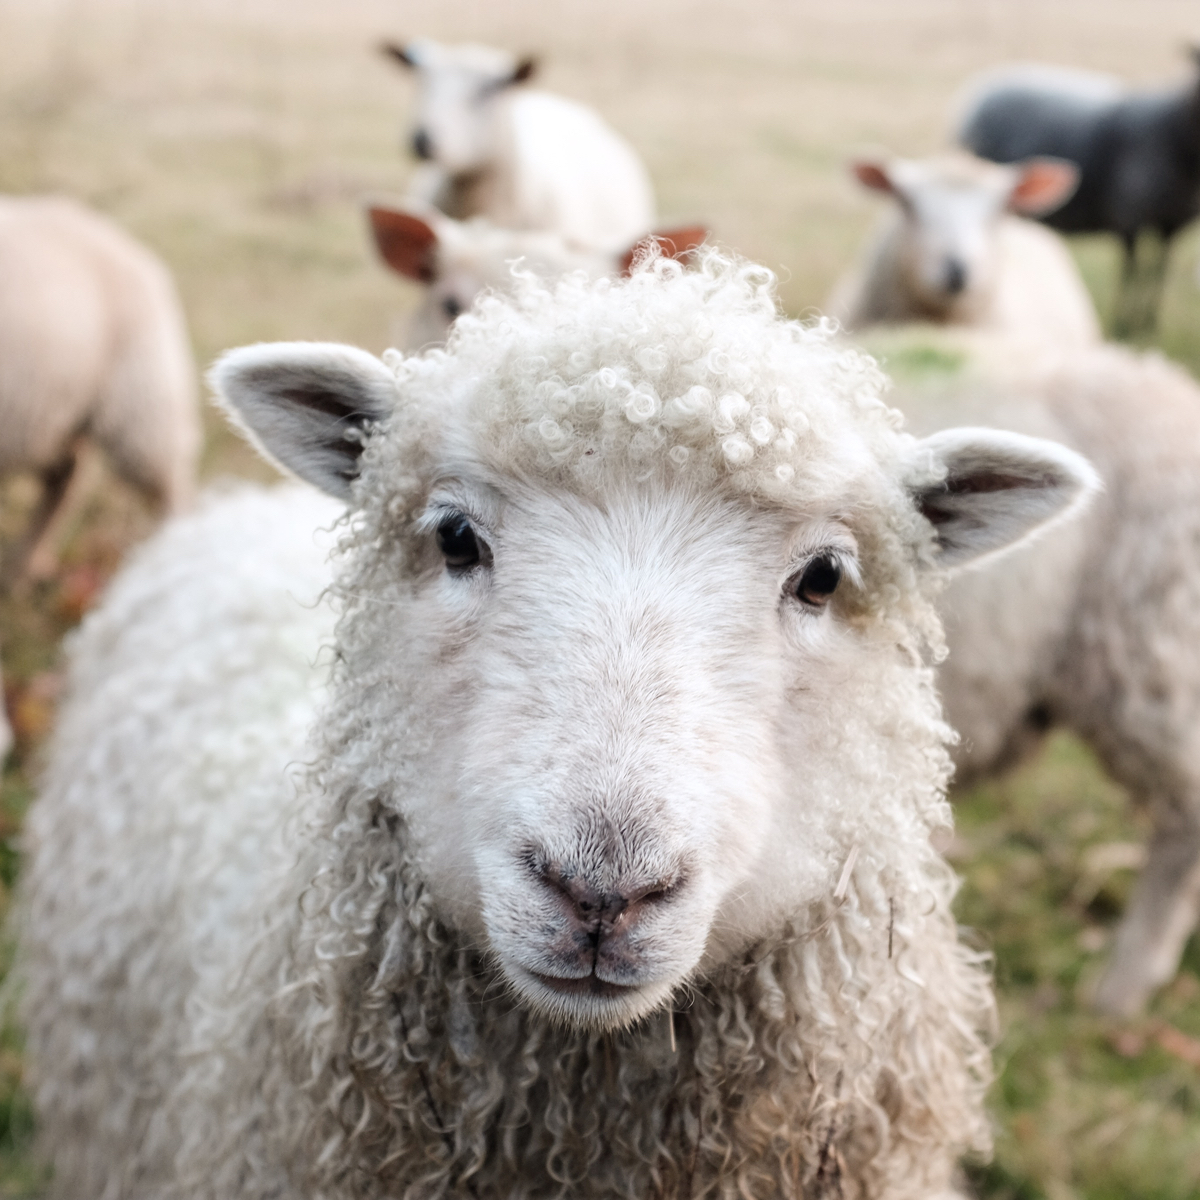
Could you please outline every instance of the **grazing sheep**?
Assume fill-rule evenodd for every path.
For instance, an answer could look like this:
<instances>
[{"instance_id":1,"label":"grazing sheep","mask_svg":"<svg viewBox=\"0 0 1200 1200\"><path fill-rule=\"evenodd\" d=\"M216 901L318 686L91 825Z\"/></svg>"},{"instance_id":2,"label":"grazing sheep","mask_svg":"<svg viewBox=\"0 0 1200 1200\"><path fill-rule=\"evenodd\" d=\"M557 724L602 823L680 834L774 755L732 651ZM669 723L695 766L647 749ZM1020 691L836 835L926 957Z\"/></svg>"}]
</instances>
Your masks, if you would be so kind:
<instances>
[{"instance_id":1,"label":"grazing sheep","mask_svg":"<svg viewBox=\"0 0 1200 1200\"><path fill-rule=\"evenodd\" d=\"M931 597L943 573L1002 547L1080 503L1093 475L1078 455L1038 438L957 428L917 442L878 399L882 379L870 361L779 315L770 272L706 252L697 271L650 260L624 281L567 276L551 290L531 279L460 318L449 349L381 361L350 347L289 343L233 351L212 374L227 407L278 462L350 506L332 572L312 534L336 509L288 490L243 492L168 529L123 573L79 636L43 791L29 817L21 963L30 1076L58 1197L275 1198L772 1196L949 1197L956 1155L989 1141L982 1107L992 1000L984 963L960 942L950 905L956 882L929 839L946 821L947 736L924 658L941 640Z\"/></svg>"},{"instance_id":2,"label":"grazing sheep","mask_svg":"<svg viewBox=\"0 0 1200 1200\"><path fill-rule=\"evenodd\" d=\"M1072 165L1051 160L1036 160L1005 168L966 155L953 155L924 160L860 161L853 171L863 186L895 199L860 267L840 283L829 303L829 311L848 328L922 320L1000 330L1065 344L1084 345L1099 341L1101 334L1094 307L1071 256L1057 236L1011 213L1039 215L1062 203L1074 188L1079 174Z\"/></svg>"},{"instance_id":3,"label":"grazing sheep","mask_svg":"<svg viewBox=\"0 0 1200 1200\"><path fill-rule=\"evenodd\" d=\"M581 250L554 233L533 233L496 228L480 218L461 223L434 210L378 204L367 209L375 245L383 261L400 275L426 286L425 298L408 323L406 343L412 349L444 341L454 320L473 305L477 296L486 289L504 290L512 286L514 264L519 261L519 269L548 279L579 269L592 276L629 272L638 244L615 254ZM638 245L652 237L665 255L681 258L697 248L709 234L703 226L690 226L643 235Z\"/></svg>"},{"instance_id":4,"label":"grazing sheep","mask_svg":"<svg viewBox=\"0 0 1200 1200\"><path fill-rule=\"evenodd\" d=\"M1061 352L927 328L871 335L866 341L899 380L895 401L919 429L935 429L948 419L1019 430L1065 442L1095 463L1106 489L1084 520L1057 529L1036 543L955 580L941 602L950 654L938 672L948 720L963 735L956 754L959 780L966 782L1009 766L1051 727L1065 726L1082 738L1153 822L1148 858L1117 934L1113 955L1094 997L1099 1009L1122 1017L1137 1013L1156 989L1171 980L1200 910L1200 389L1187 372L1155 355L1138 355L1115 345Z\"/></svg>"},{"instance_id":5,"label":"grazing sheep","mask_svg":"<svg viewBox=\"0 0 1200 1200\"><path fill-rule=\"evenodd\" d=\"M1050 155L1076 163L1082 175L1074 196L1064 205L1040 218L1062 232L1112 232L1120 237L1125 252L1114 327L1121 336L1152 329L1156 321L1172 238L1200 213L1200 74L1168 90L1130 92L1109 76L1038 66L1015 66L992 73L977 83L964 111L957 139L977 155L1005 164L1037 155ZM1139 253L1139 233L1149 234Z\"/></svg>"},{"instance_id":6,"label":"grazing sheep","mask_svg":"<svg viewBox=\"0 0 1200 1200\"><path fill-rule=\"evenodd\" d=\"M3 578L9 584L21 575L32 558L53 559L50 535L74 474L82 437L101 446L118 475L168 512L180 511L191 498L201 435L192 361L182 312L169 273L154 255L104 218L65 198L1 198L0 203L0 476L29 469L41 475L44 493L24 535L4 559Z\"/></svg>"},{"instance_id":7,"label":"grazing sheep","mask_svg":"<svg viewBox=\"0 0 1200 1200\"><path fill-rule=\"evenodd\" d=\"M653 192L645 169L632 148L587 107L558 96L521 87L535 71L532 59L518 60L503 51L476 45L447 46L422 38L404 45L385 45L385 52L419 76L419 100L412 150L427 166L417 174L412 197L460 220L482 215L500 228L553 232L586 251L617 252L645 234L655 223Z\"/></svg>"}]
</instances>

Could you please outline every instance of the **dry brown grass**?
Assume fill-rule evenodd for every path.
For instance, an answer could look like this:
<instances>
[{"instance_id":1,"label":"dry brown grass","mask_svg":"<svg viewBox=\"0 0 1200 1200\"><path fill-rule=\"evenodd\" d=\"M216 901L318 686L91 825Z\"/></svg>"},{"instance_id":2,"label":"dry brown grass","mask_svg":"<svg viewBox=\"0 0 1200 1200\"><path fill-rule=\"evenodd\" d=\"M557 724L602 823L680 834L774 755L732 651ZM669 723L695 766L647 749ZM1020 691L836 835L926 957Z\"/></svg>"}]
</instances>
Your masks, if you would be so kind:
<instances>
[{"instance_id":1,"label":"dry brown grass","mask_svg":"<svg viewBox=\"0 0 1200 1200\"><path fill-rule=\"evenodd\" d=\"M592 103L632 140L651 167L664 219L705 218L726 243L780 270L786 306L799 313L819 303L857 248L876 208L847 182L842 164L858 148L923 154L942 145L953 95L972 71L1011 57L1070 62L1149 82L1181 72L1180 48L1200 27L1195 0L637 0L407 0L0 0L0 192L61 191L82 197L127 225L168 259L179 277L200 363L230 345L270 338L343 338L379 351L389 342L415 294L376 265L367 247L357 200L364 191L402 189L409 167L399 148L412 86L372 48L381 37L415 34L493 42L542 55L544 85ZM1073 990L1113 913L1064 910L1075 853L1097 838L1135 838L1116 796L1077 750L1061 746L1049 760L1006 786L977 794L965 808L967 838L977 842L965 903L972 921L995 932L1009 1033L996 1107L1002 1129L1000 1166L978 1180L993 1197L1200 1195L1200 1091L1186 1069L1152 1046L1136 1063L1120 1057L1077 1007ZM0 879L10 886L16 865L8 844L29 791L28 772L52 710L58 641L127 544L149 526L135 503L110 483L84 515L59 580L0 606L0 645L23 736L0 798ZM1173 275L1162 339L1175 353L1200 362L1200 309L1186 246ZM212 419L206 473L270 474ZM1114 263L1110 248L1095 242L1079 249L1091 283L1105 303ZM1046 796L1059 798L1056 853L1030 857L1022 848L1043 827ZM1164 1000L1168 1019L1200 1030L1187 980ZM3 1159L10 1196L36 1186L36 1173L11 1153ZM20 1065L11 1038L0 1050L0 1096L10 1093ZM24 1126L19 1103L6 1101L8 1146ZM22 501L20 485L8 490L8 512ZM1072 824L1076 812L1093 812L1092 825Z\"/></svg>"}]
</instances>

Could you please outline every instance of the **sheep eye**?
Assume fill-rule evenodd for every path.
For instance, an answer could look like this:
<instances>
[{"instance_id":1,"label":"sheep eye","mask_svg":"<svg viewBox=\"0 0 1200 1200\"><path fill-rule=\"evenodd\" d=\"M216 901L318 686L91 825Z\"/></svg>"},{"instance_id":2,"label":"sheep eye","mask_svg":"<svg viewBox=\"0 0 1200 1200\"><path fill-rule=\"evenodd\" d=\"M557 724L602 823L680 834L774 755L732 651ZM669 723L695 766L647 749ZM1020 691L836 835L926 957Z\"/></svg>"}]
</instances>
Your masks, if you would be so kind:
<instances>
[{"instance_id":1,"label":"sheep eye","mask_svg":"<svg viewBox=\"0 0 1200 1200\"><path fill-rule=\"evenodd\" d=\"M453 296L448 296L442 302L442 309L448 319L452 321L456 319L463 311L463 307L457 298Z\"/></svg>"},{"instance_id":2,"label":"sheep eye","mask_svg":"<svg viewBox=\"0 0 1200 1200\"><path fill-rule=\"evenodd\" d=\"M837 588L842 575L842 570L838 563L830 555L821 555L810 561L795 581L793 590L796 597L807 606L815 608L823 608Z\"/></svg>"},{"instance_id":3,"label":"sheep eye","mask_svg":"<svg viewBox=\"0 0 1200 1200\"><path fill-rule=\"evenodd\" d=\"M436 542L449 570L456 573L465 572L481 564L485 560L486 548L477 537L468 519L462 513L452 513L443 518L436 530Z\"/></svg>"}]
</instances>

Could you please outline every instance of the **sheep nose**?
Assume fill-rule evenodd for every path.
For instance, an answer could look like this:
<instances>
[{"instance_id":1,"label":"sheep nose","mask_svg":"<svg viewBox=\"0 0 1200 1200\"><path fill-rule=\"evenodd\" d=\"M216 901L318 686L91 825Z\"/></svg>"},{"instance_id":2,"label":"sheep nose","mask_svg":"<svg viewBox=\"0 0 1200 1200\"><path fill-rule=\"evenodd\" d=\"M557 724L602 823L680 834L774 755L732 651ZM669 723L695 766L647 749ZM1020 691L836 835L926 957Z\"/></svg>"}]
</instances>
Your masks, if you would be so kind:
<instances>
[{"instance_id":1,"label":"sheep nose","mask_svg":"<svg viewBox=\"0 0 1200 1200\"><path fill-rule=\"evenodd\" d=\"M967 280L967 272L963 263L956 258L949 258L945 266L945 289L951 295L957 295L964 290Z\"/></svg>"},{"instance_id":2,"label":"sheep nose","mask_svg":"<svg viewBox=\"0 0 1200 1200\"><path fill-rule=\"evenodd\" d=\"M430 161L433 157L433 145L428 133L423 129L418 129L412 136L412 151L416 158L423 161Z\"/></svg>"},{"instance_id":3,"label":"sheep nose","mask_svg":"<svg viewBox=\"0 0 1200 1200\"><path fill-rule=\"evenodd\" d=\"M541 865L538 873L542 881L558 895L566 912L574 921L580 932L585 932L594 944L618 931L630 927L649 909L667 900L679 887L679 880L660 880L607 890L601 890L579 874L552 863Z\"/></svg>"}]
</instances>

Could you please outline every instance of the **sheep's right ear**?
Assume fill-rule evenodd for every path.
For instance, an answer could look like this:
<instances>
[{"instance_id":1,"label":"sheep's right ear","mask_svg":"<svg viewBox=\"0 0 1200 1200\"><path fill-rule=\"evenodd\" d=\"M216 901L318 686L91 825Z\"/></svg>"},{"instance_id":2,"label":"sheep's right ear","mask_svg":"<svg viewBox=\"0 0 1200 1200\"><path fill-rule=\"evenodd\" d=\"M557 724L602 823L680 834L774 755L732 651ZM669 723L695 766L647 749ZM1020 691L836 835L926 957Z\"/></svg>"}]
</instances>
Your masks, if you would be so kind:
<instances>
[{"instance_id":1,"label":"sheep's right ear","mask_svg":"<svg viewBox=\"0 0 1200 1200\"><path fill-rule=\"evenodd\" d=\"M403 210L372 206L367 210L377 250L385 262L398 273L414 281L429 284L436 278L436 265L438 238L436 230L422 218Z\"/></svg>"},{"instance_id":2,"label":"sheep's right ear","mask_svg":"<svg viewBox=\"0 0 1200 1200\"><path fill-rule=\"evenodd\" d=\"M897 190L891 178L887 163L875 160L858 160L851 163L850 170L860 184L870 190L882 192L888 194L895 194Z\"/></svg>"},{"instance_id":3,"label":"sheep's right ear","mask_svg":"<svg viewBox=\"0 0 1200 1200\"><path fill-rule=\"evenodd\" d=\"M245 347L228 352L219 359L208 375L212 388L233 421L266 458L338 499L350 499L352 481L357 477L366 434L372 426L386 421L394 409L397 396L394 375L380 360L362 350L339 344L315 343L274 343Z\"/></svg>"},{"instance_id":4,"label":"sheep's right ear","mask_svg":"<svg viewBox=\"0 0 1200 1200\"><path fill-rule=\"evenodd\" d=\"M938 566L952 570L1000 552L1080 510L1100 486L1099 476L1085 458L1054 441L985 428L957 428L941 432L918 442L908 487L920 511L933 526L939 551Z\"/></svg>"}]
</instances>

